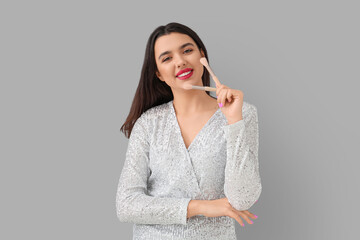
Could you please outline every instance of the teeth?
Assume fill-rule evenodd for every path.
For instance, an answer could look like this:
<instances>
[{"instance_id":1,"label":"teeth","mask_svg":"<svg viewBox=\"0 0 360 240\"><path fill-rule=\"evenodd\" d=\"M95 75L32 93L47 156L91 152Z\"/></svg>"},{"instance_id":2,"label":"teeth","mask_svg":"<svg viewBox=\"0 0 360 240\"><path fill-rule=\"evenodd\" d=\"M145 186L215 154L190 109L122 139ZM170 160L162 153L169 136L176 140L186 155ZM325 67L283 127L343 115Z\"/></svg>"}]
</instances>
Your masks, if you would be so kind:
<instances>
[{"instance_id":1,"label":"teeth","mask_svg":"<svg viewBox=\"0 0 360 240\"><path fill-rule=\"evenodd\" d=\"M191 71L178 75L178 77L182 77L187 75L192 71L190 70Z\"/></svg>"}]
</instances>

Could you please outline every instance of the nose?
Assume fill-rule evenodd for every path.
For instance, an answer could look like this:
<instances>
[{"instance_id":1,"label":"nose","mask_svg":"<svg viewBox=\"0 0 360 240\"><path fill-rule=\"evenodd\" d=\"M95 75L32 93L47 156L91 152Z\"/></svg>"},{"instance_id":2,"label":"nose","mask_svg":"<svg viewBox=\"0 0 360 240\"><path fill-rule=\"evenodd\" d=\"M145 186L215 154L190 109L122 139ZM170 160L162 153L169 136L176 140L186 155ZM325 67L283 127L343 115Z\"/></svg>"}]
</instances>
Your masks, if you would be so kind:
<instances>
[{"instance_id":1,"label":"nose","mask_svg":"<svg viewBox=\"0 0 360 240\"><path fill-rule=\"evenodd\" d=\"M181 68L181 67L186 65L186 61L182 56L178 56L177 60L176 61L176 66L180 68Z\"/></svg>"}]
</instances>

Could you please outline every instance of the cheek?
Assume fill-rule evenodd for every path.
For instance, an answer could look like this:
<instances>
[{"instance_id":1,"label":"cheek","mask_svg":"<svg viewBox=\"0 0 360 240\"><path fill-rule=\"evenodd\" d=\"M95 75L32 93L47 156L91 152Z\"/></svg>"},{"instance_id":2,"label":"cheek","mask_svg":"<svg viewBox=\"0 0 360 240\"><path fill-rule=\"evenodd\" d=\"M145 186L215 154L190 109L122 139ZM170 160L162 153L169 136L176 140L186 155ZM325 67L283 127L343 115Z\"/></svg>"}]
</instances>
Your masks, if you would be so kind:
<instances>
[{"instance_id":1,"label":"cheek","mask_svg":"<svg viewBox=\"0 0 360 240\"><path fill-rule=\"evenodd\" d=\"M168 68L164 69L164 74L165 74L170 78L175 78L175 69L172 67L166 67Z\"/></svg>"},{"instance_id":2,"label":"cheek","mask_svg":"<svg viewBox=\"0 0 360 240\"><path fill-rule=\"evenodd\" d=\"M198 72L202 73L203 71L204 66L202 65L199 59L201 58L198 57L196 57L191 61L193 65L196 65L196 70L197 68Z\"/></svg>"},{"instance_id":3,"label":"cheek","mask_svg":"<svg viewBox=\"0 0 360 240\"><path fill-rule=\"evenodd\" d=\"M162 67L158 69L160 70L159 71L161 75L165 81L166 83L167 81L168 85L171 85L174 81L175 83L176 78L175 73L175 69L170 67Z\"/></svg>"},{"instance_id":4,"label":"cheek","mask_svg":"<svg viewBox=\"0 0 360 240\"><path fill-rule=\"evenodd\" d=\"M198 75L201 76L203 75L204 71L204 66L202 65L198 67Z\"/></svg>"},{"instance_id":5,"label":"cheek","mask_svg":"<svg viewBox=\"0 0 360 240\"><path fill-rule=\"evenodd\" d=\"M165 67L161 66L163 67L158 68L161 75L161 76L166 77L168 77L169 73L169 70Z\"/></svg>"}]
</instances>

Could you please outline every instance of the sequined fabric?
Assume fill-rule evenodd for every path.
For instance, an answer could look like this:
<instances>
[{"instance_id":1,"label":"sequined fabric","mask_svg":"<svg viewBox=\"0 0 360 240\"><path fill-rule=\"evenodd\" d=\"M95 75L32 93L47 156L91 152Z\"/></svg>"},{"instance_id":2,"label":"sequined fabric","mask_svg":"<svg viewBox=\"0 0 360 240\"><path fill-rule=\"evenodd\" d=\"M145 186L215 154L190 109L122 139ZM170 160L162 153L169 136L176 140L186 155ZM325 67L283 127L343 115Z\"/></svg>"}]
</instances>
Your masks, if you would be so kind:
<instances>
[{"instance_id":1,"label":"sequined fabric","mask_svg":"<svg viewBox=\"0 0 360 240\"><path fill-rule=\"evenodd\" d=\"M134 125L128 144L124 165L121 172L116 197L116 209L118 219L122 222L134 223L133 228L133 239L137 240L160 239L206 239L227 240L236 239L235 228L235 220L227 216L213 217L206 217L200 214L187 219L187 207L190 200L211 200L227 197L231 205L238 210L248 210L260 196L262 188L259 172L258 154L259 138L257 109L254 105L243 101L243 119L239 121L229 125L220 108L214 113L196 136L188 148L185 146L172 101L149 109L143 113Z\"/></svg>"}]
</instances>

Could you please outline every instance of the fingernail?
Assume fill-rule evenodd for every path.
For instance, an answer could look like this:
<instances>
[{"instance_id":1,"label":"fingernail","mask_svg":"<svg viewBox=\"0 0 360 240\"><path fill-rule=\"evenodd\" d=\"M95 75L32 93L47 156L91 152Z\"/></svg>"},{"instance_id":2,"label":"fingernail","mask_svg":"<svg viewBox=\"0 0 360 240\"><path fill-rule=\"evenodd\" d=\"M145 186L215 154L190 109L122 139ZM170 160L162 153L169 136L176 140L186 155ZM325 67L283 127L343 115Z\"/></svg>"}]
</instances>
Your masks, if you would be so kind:
<instances>
[{"instance_id":1,"label":"fingernail","mask_svg":"<svg viewBox=\"0 0 360 240\"><path fill-rule=\"evenodd\" d=\"M256 219L257 217L258 219L258 216L254 215Z\"/></svg>"},{"instance_id":2,"label":"fingernail","mask_svg":"<svg viewBox=\"0 0 360 240\"><path fill-rule=\"evenodd\" d=\"M253 224L253 223L250 219L250 223Z\"/></svg>"},{"instance_id":3,"label":"fingernail","mask_svg":"<svg viewBox=\"0 0 360 240\"><path fill-rule=\"evenodd\" d=\"M220 108L223 106L222 103L220 103L218 104Z\"/></svg>"},{"instance_id":4,"label":"fingernail","mask_svg":"<svg viewBox=\"0 0 360 240\"><path fill-rule=\"evenodd\" d=\"M244 224L240 225L244 227Z\"/></svg>"}]
</instances>

